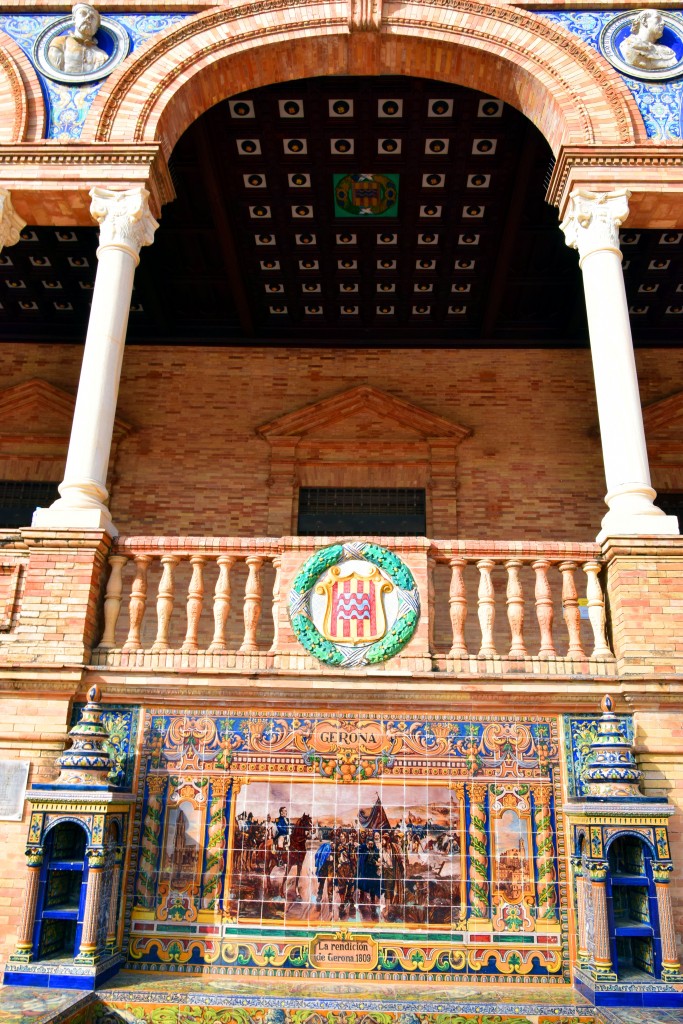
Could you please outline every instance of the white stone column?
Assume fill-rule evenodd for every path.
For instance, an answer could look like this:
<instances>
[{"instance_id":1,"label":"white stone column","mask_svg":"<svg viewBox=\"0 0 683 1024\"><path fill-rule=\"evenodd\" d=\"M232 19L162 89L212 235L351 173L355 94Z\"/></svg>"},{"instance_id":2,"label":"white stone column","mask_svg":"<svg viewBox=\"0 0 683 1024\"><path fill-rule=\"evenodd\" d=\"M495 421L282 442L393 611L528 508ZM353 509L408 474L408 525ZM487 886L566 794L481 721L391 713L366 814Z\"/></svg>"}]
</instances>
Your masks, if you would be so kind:
<instances>
[{"instance_id":1,"label":"white stone column","mask_svg":"<svg viewBox=\"0 0 683 1024\"><path fill-rule=\"evenodd\" d=\"M0 187L0 253L4 247L15 244L19 241L21 232L25 226L25 222L21 219L14 209L12 204L10 192Z\"/></svg>"},{"instance_id":2,"label":"white stone column","mask_svg":"<svg viewBox=\"0 0 683 1024\"><path fill-rule=\"evenodd\" d=\"M120 191L95 186L91 191L91 214L100 226L100 244L97 251L98 265L64 478L59 487L60 497L49 509L38 509L33 519L33 526L49 528L100 528L115 536L116 531L106 504L108 497L106 482L122 362L135 269L138 265L141 246L152 243L157 224L149 211L148 202L149 193L142 187Z\"/></svg>"},{"instance_id":3,"label":"white stone column","mask_svg":"<svg viewBox=\"0 0 683 1024\"><path fill-rule=\"evenodd\" d=\"M567 244L578 250L582 269L607 489L605 500L609 509L602 521L599 542L608 536L679 534L676 516L667 516L653 504L656 494L651 486L637 376L619 246L619 228L629 213L627 190L597 193L579 189L571 193L567 214L561 225Z\"/></svg>"}]
</instances>

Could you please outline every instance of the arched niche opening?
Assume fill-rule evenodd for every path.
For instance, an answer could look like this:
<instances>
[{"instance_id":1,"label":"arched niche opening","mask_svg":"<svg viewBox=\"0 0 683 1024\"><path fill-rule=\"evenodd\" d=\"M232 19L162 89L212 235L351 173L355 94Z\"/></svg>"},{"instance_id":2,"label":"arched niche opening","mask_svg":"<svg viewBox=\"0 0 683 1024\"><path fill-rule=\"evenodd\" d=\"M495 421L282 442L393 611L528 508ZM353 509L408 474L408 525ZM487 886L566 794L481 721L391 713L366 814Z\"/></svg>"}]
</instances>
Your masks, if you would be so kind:
<instances>
[{"instance_id":1,"label":"arched niche opening","mask_svg":"<svg viewBox=\"0 0 683 1024\"><path fill-rule=\"evenodd\" d=\"M41 875L35 926L34 945L39 960L75 957L79 948L84 917L87 881L86 847L88 838L85 828L80 822L67 820L58 822L45 835L45 855Z\"/></svg>"},{"instance_id":2,"label":"arched niche opening","mask_svg":"<svg viewBox=\"0 0 683 1024\"><path fill-rule=\"evenodd\" d=\"M620 983L643 973L652 978L659 977L661 972L661 952L659 938L659 920L656 891L652 869L652 852L648 844L637 834L622 834L613 840L608 851L607 901L613 964Z\"/></svg>"}]
</instances>

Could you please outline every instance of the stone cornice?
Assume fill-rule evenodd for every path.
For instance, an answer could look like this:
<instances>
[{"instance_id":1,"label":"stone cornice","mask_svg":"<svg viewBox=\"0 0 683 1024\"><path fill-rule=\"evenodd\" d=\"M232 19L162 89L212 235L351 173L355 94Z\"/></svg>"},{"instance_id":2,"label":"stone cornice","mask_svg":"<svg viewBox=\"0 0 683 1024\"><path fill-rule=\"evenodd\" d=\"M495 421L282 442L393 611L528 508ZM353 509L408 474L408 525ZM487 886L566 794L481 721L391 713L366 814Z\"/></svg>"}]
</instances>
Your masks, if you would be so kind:
<instances>
[{"instance_id":1,"label":"stone cornice","mask_svg":"<svg viewBox=\"0 0 683 1024\"><path fill-rule=\"evenodd\" d=\"M683 145L677 143L647 144L618 146L574 145L561 147L555 164L546 196L547 202L559 208L561 218L565 217L571 191L580 188L596 191L610 191L626 187L631 193L629 227L673 228L683 226ZM666 202L661 202L665 194Z\"/></svg>"},{"instance_id":2,"label":"stone cornice","mask_svg":"<svg viewBox=\"0 0 683 1024\"><path fill-rule=\"evenodd\" d=\"M11 190L14 204L30 223L41 223L31 211L35 204L36 192L44 193L46 202L54 196L68 194L70 219L60 218L59 201L49 201L55 212L51 223L91 225L89 188L100 185L119 189L143 186L149 190L151 211L158 216L163 205L174 198L174 190L160 143L115 144L109 143L67 143L43 141L38 143L17 143L0 145L0 186ZM80 197L80 202L73 202L73 197Z\"/></svg>"}]
</instances>

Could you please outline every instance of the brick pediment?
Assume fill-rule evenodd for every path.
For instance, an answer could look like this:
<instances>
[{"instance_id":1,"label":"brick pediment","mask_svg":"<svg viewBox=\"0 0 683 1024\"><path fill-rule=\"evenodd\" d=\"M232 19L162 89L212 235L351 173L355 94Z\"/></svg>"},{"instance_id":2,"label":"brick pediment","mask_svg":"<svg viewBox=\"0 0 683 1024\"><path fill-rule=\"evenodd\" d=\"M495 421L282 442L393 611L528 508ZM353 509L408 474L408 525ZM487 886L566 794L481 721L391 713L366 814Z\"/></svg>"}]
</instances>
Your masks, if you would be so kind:
<instances>
[{"instance_id":1,"label":"brick pediment","mask_svg":"<svg viewBox=\"0 0 683 1024\"><path fill-rule=\"evenodd\" d=\"M645 430L648 441L683 441L683 391L681 391L643 407L643 414Z\"/></svg>"},{"instance_id":2,"label":"brick pediment","mask_svg":"<svg viewBox=\"0 0 683 1024\"><path fill-rule=\"evenodd\" d=\"M368 385L361 385L307 406L266 423L258 429L259 434L272 443L288 438L293 441L329 438L339 440L376 440L387 439L409 441L447 440L456 445L471 433L468 428L451 422L418 406Z\"/></svg>"},{"instance_id":3,"label":"brick pediment","mask_svg":"<svg viewBox=\"0 0 683 1024\"><path fill-rule=\"evenodd\" d=\"M35 437L69 438L75 405L75 396L39 378L33 378L22 383L0 391L0 437L22 437L27 439ZM117 417L115 421L114 431L119 437L130 432L131 426L123 420Z\"/></svg>"}]
</instances>

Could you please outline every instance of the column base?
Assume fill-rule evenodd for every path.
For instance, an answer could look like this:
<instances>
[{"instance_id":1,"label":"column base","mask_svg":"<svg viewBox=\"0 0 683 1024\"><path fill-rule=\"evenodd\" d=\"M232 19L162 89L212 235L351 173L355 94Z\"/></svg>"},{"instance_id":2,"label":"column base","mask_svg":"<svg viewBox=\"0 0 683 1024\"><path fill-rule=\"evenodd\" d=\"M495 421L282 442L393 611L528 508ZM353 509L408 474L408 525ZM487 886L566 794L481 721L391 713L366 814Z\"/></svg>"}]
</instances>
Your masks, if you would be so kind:
<instances>
[{"instance_id":1,"label":"column base","mask_svg":"<svg viewBox=\"0 0 683 1024\"><path fill-rule=\"evenodd\" d=\"M74 960L40 961L27 964L8 962L1 982L6 986L26 986L56 989L65 988L79 990L93 991L113 977L121 968L125 962L125 958L120 952L110 956L105 956L96 964L86 964L78 963Z\"/></svg>"},{"instance_id":2,"label":"column base","mask_svg":"<svg viewBox=\"0 0 683 1024\"><path fill-rule=\"evenodd\" d=\"M17 948L8 958L8 962L26 964L32 962L34 958L33 947L29 948Z\"/></svg>"},{"instance_id":3,"label":"column base","mask_svg":"<svg viewBox=\"0 0 683 1024\"><path fill-rule=\"evenodd\" d=\"M602 544L610 538L622 536L636 537L679 536L680 532L677 517L664 515L644 515L622 514L610 511L602 519L601 529L596 538L597 543Z\"/></svg>"},{"instance_id":4,"label":"column base","mask_svg":"<svg viewBox=\"0 0 683 1024\"><path fill-rule=\"evenodd\" d=\"M118 536L118 532L112 521L109 511L105 508L92 508L72 509L53 506L46 508L37 508L32 519L32 527L49 530L78 529L92 529L103 530L114 539Z\"/></svg>"},{"instance_id":5,"label":"column base","mask_svg":"<svg viewBox=\"0 0 683 1024\"><path fill-rule=\"evenodd\" d=\"M607 1007L630 1006L641 1008L683 1008L683 986L671 983L667 980L644 977L642 981L631 980L620 982L616 980L607 980L603 977L593 978L590 971L583 967L575 966L573 973L573 986L594 1005Z\"/></svg>"}]
</instances>

